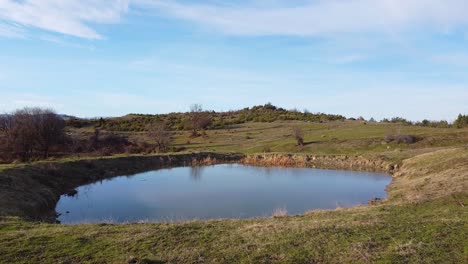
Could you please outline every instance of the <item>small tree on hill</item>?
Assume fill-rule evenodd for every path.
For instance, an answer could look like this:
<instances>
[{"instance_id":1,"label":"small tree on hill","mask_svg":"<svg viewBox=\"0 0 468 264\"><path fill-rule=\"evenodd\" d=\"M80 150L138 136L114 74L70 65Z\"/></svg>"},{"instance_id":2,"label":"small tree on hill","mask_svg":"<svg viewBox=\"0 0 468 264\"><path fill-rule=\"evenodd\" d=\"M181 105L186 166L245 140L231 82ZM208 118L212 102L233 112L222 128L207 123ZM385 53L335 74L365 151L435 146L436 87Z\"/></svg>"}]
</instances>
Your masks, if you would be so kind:
<instances>
[{"instance_id":1,"label":"small tree on hill","mask_svg":"<svg viewBox=\"0 0 468 264\"><path fill-rule=\"evenodd\" d=\"M203 111L202 106L198 104L195 104L190 107L190 127L192 131L192 135L193 137L198 136L198 131L202 129L205 129L212 124L212 120L209 116L209 114Z\"/></svg>"},{"instance_id":2,"label":"small tree on hill","mask_svg":"<svg viewBox=\"0 0 468 264\"><path fill-rule=\"evenodd\" d=\"M294 137L296 141L298 146L303 146L304 144L304 131L298 126L294 126L292 127L292 131L293 137Z\"/></svg>"}]
</instances>

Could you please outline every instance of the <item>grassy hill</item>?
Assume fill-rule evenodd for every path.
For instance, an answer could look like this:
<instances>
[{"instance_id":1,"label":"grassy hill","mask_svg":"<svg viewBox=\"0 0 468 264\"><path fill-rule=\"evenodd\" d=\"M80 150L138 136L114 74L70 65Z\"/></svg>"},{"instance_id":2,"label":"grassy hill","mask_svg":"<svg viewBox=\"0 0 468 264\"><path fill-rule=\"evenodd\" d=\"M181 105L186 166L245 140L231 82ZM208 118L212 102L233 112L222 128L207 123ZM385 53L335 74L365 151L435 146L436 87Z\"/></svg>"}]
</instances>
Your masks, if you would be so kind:
<instances>
[{"instance_id":1,"label":"grassy hill","mask_svg":"<svg viewBox=\"0 0 468 264\"><path fill-rule=\"evenodd\" d=\"M345 116L320 113L311 113L307 111L301 112L297 110L288 110L269 104L250 107L239 110L222 112L208 111L204 111L200 109L200 114L210 120L209 124L206 129L218 129L237 124L241 124L249 122L268 122L292 120L314 122L320 122L340 120L345 120ZM95 127L110 131L145 131L148 124L156 122L164 122L170 130L186 130L190 129L190 112L180 113L158 114L154 115L146 114L129 114L122 117L91 119L71 119L67 121L69 125L76 128L85 127Z\"/></svg>"}]
</instances>

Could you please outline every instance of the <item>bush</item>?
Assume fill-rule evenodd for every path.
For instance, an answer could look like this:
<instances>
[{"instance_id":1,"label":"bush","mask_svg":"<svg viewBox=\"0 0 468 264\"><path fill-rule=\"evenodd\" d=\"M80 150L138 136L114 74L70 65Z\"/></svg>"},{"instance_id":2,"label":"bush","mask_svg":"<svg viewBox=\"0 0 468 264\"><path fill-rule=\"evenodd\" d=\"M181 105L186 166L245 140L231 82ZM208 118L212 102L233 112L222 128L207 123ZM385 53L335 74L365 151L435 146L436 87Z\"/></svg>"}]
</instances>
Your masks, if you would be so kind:
<instances>
[{"instance_id":1,"label":"bush","mask_svg":"<svg viewBox=\"0 0 468 264\"><path fill-rule=\"evenodd\" d=\"M454 127L459 128L461 128L468 127L468 115L464 115L460 114L459 115L455 121L454 123Z\"/></svg>"},{"instance_id":2,"label":"bush","mask_svg":"<svg viewBox=\"0 0 468 264\"><path fill-rule=\"evenodd\" d=\"M444 120L436 121L429 121L431 120L424 119L423 121L415 123L415 125L420 126L426 127L441 128L447 128L449 127L449 123L448 122Z\"/></svg>"},{"instance_id":3,"label":"bush","mask_svg":"<svg viewBox=\"0 0 468 264\"><path fill-rule=\"evenodd\" d=\"M12 159L19 158L24 161L28 161L39 156L46 158L48 157L51 149L64 144L66 138L64 129L66 124L65 121L52 110L48 109L34 108L25 108L16 111L11 114L2 115L0 118L0 130L3 134L2 139L2 148L3 156L8 155L7 159Z\"/></svg>"},{"instance_id":4,"label":"bush","mask_svg":"<svg viewBox=\"0 0 468 264\"><path fill-rule=\"evenodd\" d=\"M403 143L408 144L412 144L416 142L417 142L417 137L411 135L395 134L387 134L385 137L385 142L389 143L393 142L398 144Z\"/></svg>"},{"instance_id":5,"label":"bush","mask_svg":"<svg viewBox=\"0 0 468 264\"><path fill-rule=\"evenodd\" d=\"M269 104L260 105L235 111L221 112L207 111L202 109L201 105L193 105L188 113L174 113L154 115L130 114L123 117L116 118L96 119L72 119L68 120L68 125L75 127L80 127L91 126L109 131L143 131L147 130L147 126L152 123L163 122L168 130L192 130L193 136L198 136L198 131L205 129L215 129L224 128L230 125L246 123L250 121L263 122L273 122L279 120L292 120L316 122L323 122L339 120L345 120L345 116L320 113L311 113L308 111L300 112L295 110L291 111Z\"/></svg>"}]
</instances>

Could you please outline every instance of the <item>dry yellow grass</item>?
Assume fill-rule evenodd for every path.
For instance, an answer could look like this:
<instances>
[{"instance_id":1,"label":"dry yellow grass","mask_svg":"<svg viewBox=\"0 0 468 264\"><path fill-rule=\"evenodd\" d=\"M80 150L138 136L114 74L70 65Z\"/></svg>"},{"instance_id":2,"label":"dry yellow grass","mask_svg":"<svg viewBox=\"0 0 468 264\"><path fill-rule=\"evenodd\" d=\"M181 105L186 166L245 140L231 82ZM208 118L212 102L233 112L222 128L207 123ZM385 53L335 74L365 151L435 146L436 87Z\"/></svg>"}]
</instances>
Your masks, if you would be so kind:
<instances>
[{"instance_id":1,"label":"dry yellow grass","mask_svg":"<svg viewBox=\"0 0 468 264\"><path fill-rule=\"evenodd\" d=\"M419 155L404 161L401 169L394 174L394 178L388 189L389 195L389 200L403 202L418 202L437 198L457 193L461 193L468 190L468 148L462 147L460 148L452 148Z\"/></svg>"}]
</instances>

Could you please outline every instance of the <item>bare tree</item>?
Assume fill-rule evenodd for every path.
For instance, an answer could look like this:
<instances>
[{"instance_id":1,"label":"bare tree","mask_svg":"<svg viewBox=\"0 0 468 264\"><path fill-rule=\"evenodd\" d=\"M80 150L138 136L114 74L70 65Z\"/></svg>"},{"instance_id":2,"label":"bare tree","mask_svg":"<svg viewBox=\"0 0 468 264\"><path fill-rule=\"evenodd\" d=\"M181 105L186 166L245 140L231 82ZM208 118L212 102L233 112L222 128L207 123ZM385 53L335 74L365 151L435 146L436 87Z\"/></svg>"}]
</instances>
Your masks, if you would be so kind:
<instances>
[{"instance_id":1,"label":"bare tree","mask_svg":"<svg viewBox=\"0 0 468 264\"><path fill-rule=\"evenodd\" d=\"M192 136L198 136L198 130L207 128L208 126L212 124L212 120L211 119L206 112L204 112L201 105L197 104L194 104L190 106L190 127L192 131Z\"/></svg>"},{"instance_id":2,"label":"bare tree","mask_svg":"<svg viewBox=\"0 0 468 264\"><path fill-rule=\"evenodd\" d=\"M304 144L304 131L298 126L293 126L292 128L292 132L293 136L296 140L298 146L303 146Z\"/></svg>"},{"instance_id":3,"label":"bare tree","mask_svg":"<svg viewBox=\"0 0 468 264\"><path fill-rule=\"evenodd\" d=\"M11 133L13 125L13 120L12 115L8 114L3 114L5 115L0 115L0 159L4 159L6 160L11 158L12 150Z\"/></svg>"},{"instance_id":4,"label":"bare tree","mask_svg":"<svg viewBox=\"0 0 468 264\"><path fill-rule=\"evenodd\" d=\"M0 132L5 133L9 133L7 132L11 131L11 127L13 126L13 119L11 114L2 114L4 115L0 115Z\"/></svg>"},{"instance_id":5,"label":"bare tree","mask_svg":"<svg viewBox=\"0 0 468 264\"><path fill-rule=\"evenodd\" d=\"M35 130L37 134L36 140L38 147L42 152L44 158L47 158L51 147L60 143L64 141L65 134L64 129L66 125L65 121L52 110L51 109L47 109L33 108L32 113L34 121Z\"/></svg>"},{"instance_id":6,"label":"bare tree","mask_svg":"<svg viewBox=\"0 0 468 264\"><path fill-rule=\"evenodd\" d=\"M148 133L150 137L154 140L158 147L158 150L161 152L167 151L170 141L170 134L166 129L166 124L163 122L157 122L148 125Z\"/></svg>"},{"instance_id":7,"label":"bare tree","mask_svg":"<svg viewBox=\"0 0 468 264\"><path fill-rule=\"evenodd\" d=\"M12 151L14 155L18 155L24 160L28 160L32 157L34 150L36 146L36 140L37 134L35 130L34 121L31 108L23 108L25 109L15 111L13 114L13 124L9 135L10 137L9 141L11 142L12 146Z\"/></svg>"},{"instance_id":8,"label":"bare tree","mask_svg":"<svg viewBox=\"0 0 468 264\"><path fill-rule=\"evenodd\" d=\"M5 115L0 119L0 129L5 135L9 150L13 156L19 156L24 160L29 160L36 151L42 152L44 157L48 157L50 148L55 145L59 144L63 140L65 136L64 130L65 126L65 121L52 110L48 109L34 108L26 108L15 111L13 114Z\"/></svg>"}]
</instances>

